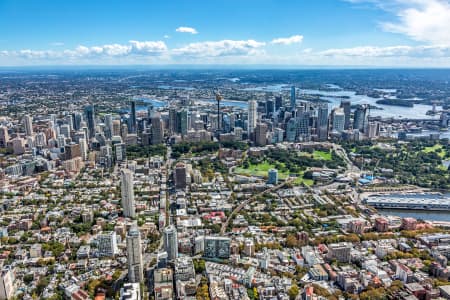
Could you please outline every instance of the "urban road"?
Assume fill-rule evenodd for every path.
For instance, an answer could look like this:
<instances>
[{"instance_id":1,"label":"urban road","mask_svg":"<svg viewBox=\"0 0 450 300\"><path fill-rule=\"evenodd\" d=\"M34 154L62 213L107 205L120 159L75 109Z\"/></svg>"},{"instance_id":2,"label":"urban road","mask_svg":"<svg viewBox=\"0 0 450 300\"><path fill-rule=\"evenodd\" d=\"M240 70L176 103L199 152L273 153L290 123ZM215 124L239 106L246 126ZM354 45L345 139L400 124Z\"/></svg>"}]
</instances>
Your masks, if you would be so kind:
<instances>
[{"instance_id":1,"label":"urban road","mask_svg":"<svg viewBox=\"0 0 450 300\"><path fill-rule=\"evenodd\" d=\"M221 231L220 230L221 235L224 235L228 226L228 225L231 220L242 208L251 203L255 200L260 196L266 193L275 191L283 187L287 184L291 182L294 179L290 179L278 185L274 186L259 193L254 195L248 199L243 202L234 209L227 219L225 223L222 224Z\"/></svg>"}]
</instances>

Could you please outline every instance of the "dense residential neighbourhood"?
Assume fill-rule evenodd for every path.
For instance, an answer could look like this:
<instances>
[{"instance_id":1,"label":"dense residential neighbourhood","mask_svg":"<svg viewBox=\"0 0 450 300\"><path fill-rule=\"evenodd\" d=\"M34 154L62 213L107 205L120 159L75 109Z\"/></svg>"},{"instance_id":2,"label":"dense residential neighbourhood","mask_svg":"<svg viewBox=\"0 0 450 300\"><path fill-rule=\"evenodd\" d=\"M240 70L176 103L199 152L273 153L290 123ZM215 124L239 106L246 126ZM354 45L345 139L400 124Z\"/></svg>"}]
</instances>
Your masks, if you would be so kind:
<instances>
[{"instance_id":1,"label":"dense residential neighbourhood","mask_svg":"<svg viewBox=\"0 0 450 300\"><path fill-rule=\"evenodd\" d=\"M180 89L180 86L145 89L146 82L136 89L129 88L118 74L93 73L86 77L60 73L56 78L49 75L6 75L0 78L1 116L0 120L1 262L0 299L310 299L450 299L450 199L445 192L449 185L448 165L450 150L449 140L437 133L414 135L414 130L448 130L447 110L442 110L437 118L416 121L371 116L367 105L353 106L349 100L341 98L337 107L330 107L328 102L313 101L295 85L273 91L239 90L213 75L209 83L197 84L195 90ZM414 212L435 212L442 218L434 219L395 215L398 208ZM210 90L208 86L222 82L221 87ZM98 86L87 79L97 75ZM174 85L179 83L176 73L171 79Z\"/></svg>"}]
</instances>

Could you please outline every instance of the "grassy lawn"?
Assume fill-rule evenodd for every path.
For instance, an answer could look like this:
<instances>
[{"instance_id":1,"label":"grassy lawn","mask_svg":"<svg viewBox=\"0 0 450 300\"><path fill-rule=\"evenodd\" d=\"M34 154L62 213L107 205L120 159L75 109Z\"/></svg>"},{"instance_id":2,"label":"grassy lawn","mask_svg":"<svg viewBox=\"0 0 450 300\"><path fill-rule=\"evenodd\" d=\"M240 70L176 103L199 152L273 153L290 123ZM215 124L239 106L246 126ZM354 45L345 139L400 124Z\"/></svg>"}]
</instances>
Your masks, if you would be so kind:
<instances>
[{"instance_id":1,"label":"grassy lawn","mask_svg":"<svg viewBox=\"0 0 450 300\"><path fill-rule=\"evenodd\" d=\"M248 168L245 168L241 166L234 169L234 173L237 174L249 176L258 176L262 177L267 178L269 170L274 168L277 169L275 165L265 161L255 165L250 164ZM293 181L293 185L300 185L303 183L311 187L314 183L313 180L303 178L303 173ZM285 180L289 175L288 171L283 172L278 169L278 179Z\"/></svg>"},{"instance_id":2,"label":"grassy lawn","mask_svg":"<svg viewBox=\"0 0 450 300\"><path fill-rule=\"evenodd\" d=\"M308 186L312 186L314 183L315 182L311 179L306 179L302 177L304 176L299 176L301 177L297 177L293 182L294 185L301 185L302 183Z\"/></svg>"},{"instance_id":3,"label":"grassy lawn","mask_svg":"<svg viewBox=\"0 0 450 300\"><path fill-rule=\"evenodd\" d=\"M330 161L332 158L331 152L329 150L328 152L324 151L315 150L313 153L313 158L316 159Z\"/></svg>"},{"instance_id":4,"label":"grassy lawn","mask_svg":"<svg viewBox=\"0 0 450 300\"><path fill-rule=\"evenodd\" d=\"M314 150L313 153L305 152L299 152L299 155L302 156L306 156L314 159L317 160L331 161L332 159L331 152L316 150Z\"/></svg>"},{"instance_id":5,"label":"grassy lawn","mask_svg":"<svg viewBox=\"0 0 450 300\"><path fill-rule=\"evenodd\" d=\"M429 147L425 147L422 151L426 153L435 152L442 158L444 158L446 154L445 150L444 150L442 145L440 144L436 144L434 145Z\"/></svg>"},{"instance_id":6,"label":"grassy lawn","mask_svg":"<svg viewBox=\"0 0 450 300\"><path fill-rule=\"evenodd\" d=\"M438 168L439 169L443 171L447 171L447 167L446 166L442 164L443 165L439 165Z\"/></svg>"},{"instance_id":7,"label":"grassy lawn","mask_svg":"<svg viewBox=\"0 0 450 300\"><path fill-rule=\"evenodd\" d=\"M243 175L256 176L267 177L268 175L268 171L271 169L277 169L275 165L270 163L266 161L265 161L258 164L250 164L248 168L245 168L241 166L234 169L234 173ZM279 170L278 171L278 175L279 179L286 179L289 174L287 172L283 172Z\"/></svg>"}]
</instances>

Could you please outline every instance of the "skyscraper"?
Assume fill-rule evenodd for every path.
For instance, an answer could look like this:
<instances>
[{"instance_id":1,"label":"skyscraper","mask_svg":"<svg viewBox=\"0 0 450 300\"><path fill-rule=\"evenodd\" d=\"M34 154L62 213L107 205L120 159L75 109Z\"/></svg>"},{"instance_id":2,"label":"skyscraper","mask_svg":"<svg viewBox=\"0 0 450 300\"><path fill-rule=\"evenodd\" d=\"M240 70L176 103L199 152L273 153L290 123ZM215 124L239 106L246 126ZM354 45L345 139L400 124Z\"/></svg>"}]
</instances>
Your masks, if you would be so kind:
<instances>
[{"instance_id":1,"label":"skyscraper","mask_svg":"<svg viewBox=\"0 0 450 300\"><path fill-rule=\"evenodd\" d=\"M306 140L309 139L311 131L310 128L310 117L311 117L309 112L299 112L297 118L297 129L298 131L296 136L302 140Z\"/></svg>"},{"instance_id":2,"label":"skyscraper","mask_svg":"<svg viewBox=\"0 0 450 300\"><path fill-rule=\"evenodd\" d=\"M185 109L180 110L182 111L177 112L176 124L176 128L177 128L176 132L179 133L184 136L185 135L187 134L188 128L188 111Z\"/></svg>"},{"instance_id":3,"label":"skyscraper","mask_svg":"<svg viewBox=\"0 0 450 300\"><path fill-rule=\"evenodd\" d=\"M297 134L297 123L295 118L290 118L292 119L289 119L286 125L286 140L290 142L294 142L296 140Z\"/></svg>"},{"instance_id":4,"label":"skyscraper","mask_svg":"<svg viewBox=\"0 0 450 300\"><path fill-rule=\"evenodd\" d=\"M113 135L113 119L111 114L106 114L104 118L105 120L105 135L107 138L111 138Z\"/></svg>"},{"instance_id":5,"label":"skyscraper","mask_svg":"<svg viewBox=\"0 0 450 300\"><path fill-rule=\"evenodd\" d=\"M319 128L322 127L327 127L328 125L328 106L325 104L318 107L318 114L317 125Z\"/></svg>"},{"instance_id":6,"label":"skyscraper","mask_svg":"<svg viewBox=\"0 0 450 300\"><path fill-rule=\"evenodd\" d=\"M221 122L222 120L222 125L220 126L222 134L223 133L229 133L231 130L231 117L229 113L223 113L222 115Z\"/></svg>"},{"instance_id":7,"label":"skyscraper","mask_svg":"<svg viewBox=\"0 0 450 300\"><path fill-rule=\"evenodd\" d=\"M68 125L71 131L74 130L74 126L73 119L71 115L66 115L64 119L64 123Z\"/></svg>"},{"instance_id":8,"label":"skyscraper","mask_svg":"<svg viewBox=\"0 0 450 300\"><path fill-rule=\"evenodd\" d=\"M275 111L279 111L282 106L282 96L280 95L278 96L276 96L275 99Z\"/></svg>"},{"instance_id":9,"label":"skyscraper","mask_svg":"<svg viewBox=\"0 0 450 300\"><path fill-rule=\"evenodd\" d=\"M136 103L135 101L131 101L130 103L131 107L130 114L130 125L129 132L132 133L136 133L137 126L136 115Z\"/></svg>"},{"instance_id":10,"label":"skyscraper","mask_svg":"<svg viewBox=\"0 0 450 300\"><path fill-rule=\"evenodd\" d=\"M187 184L186 179L187 173L186 169L186 165L180 162L181 163L177 163L174 173L175 187L178 189L185 189Z\"/></svg>"},{"instance_id":11,"label":"skyscraper","mask_svg":"<svg viewBox=\"0 0 450 300\"><path fill-rule=\"evenodd\" d=\"M333 119L332 126L332 130L335 132L341 132L344 130L345 120L345 114L343 109L341 108L336 108L333 110L332 119Z\"/></svg>"},{"instance_id":12,"label":"skyscraper","mask_svg":"<svg viewBox=\"0 0 450 300\"><path fill-rule=\"evenodd\" d=\"M248 133L249 137L254 131L257 123L257 101L255 100L250 100L248 103Z\"/></svg>"},{"instance_id":13,"label":"skyscraper","mask_svg":"<svg viewBox=\"0 0 450 300\"><path fill-rule=\"evenodd\" d=\"M9 140L8 128L4 126L0 126L0 147L6 147Z\"/></svg>"},{"instance_id":14,"label":"skyscraper","mask_svg":"<svg viewBox=\"0 0 450 300\"><path fill-rule=\"evenodd\" d=\"M354 116L353 129L357 129L362 132L366 131L365 130L365 128L368 124L368 106L366 105L361 105L357 107L354 113Z\"/></svg>"},{"instance_id":15,"label":"skyscraper","mask_svg":"<svg viewBox=\"0 0 450 300\"><path fill-rule=\"evenodd\" d=\"M177 131L177 112L175 108L171 107L170 109L169 107L169 130L170 134L176 133Z\"/></svg>"},{"instance_id":16,"label":"skyscraper","mask_svg":"<svg viewBox=\"0 0 450 300\"><path fill-rule=\"evenodd\" d=\"M140 232L135 223L129 230L126 239L127 252L128 274L128 278L130 282L134 283L139 282L143 282L144 278L143 273L143 264L141 244L141 239Z\"/></svg>"},{"instance_id":17,"label":"skyscraper","mask_svg":"<svg viewBox=\"0 0 450 300\"><path fill-rule=\"evenodd\" d=\"M340 106L343 110L345 116L344 127L345 130L349 129L350 121L351 106L351 102L348 100L342 100Z\"/></svg>"},{"instance_id":18,"label":"skyscraper","mask_svg":"<svg viewBox=\"0 0 450 300\"><path fill-rule=\"evenodd\" d=\"M178 254L178 249L177 232L175 226L171 225L165 228L164 229L163 234L164 250L167 252L168 256L168 260L173 260L177 258Z\"/></svg>"},{"instance_id":19,"label":"skyscraper","mask_svg":"<svg viewBox=\"0 0 450 300\"><path fill-rule=\"evenodd\" d=\"M74 112L73 114L72 112L73 124L73 129L76 130L76 131L81 129L81 124L83 120L82 118L82 114L78 112Z\"/></svg>"},{"instance_id":20,"label":"skyscraper","mask_svg":"<svg viewBox=\"0 0 450 300\"><path fill-rule=\"evenodd\" d=\"M86 139L82 138L83 139L79 139L80 150L82 159L85 160L87 160L88 156L87 150L88 152L88 148L87 144Z\"/></svg>"},{"instance_id":21,"label":"skyscraper","mask_svg":"<svg viewBox=\"0 0 450 300\"><path fill-rule=\"evenodd\" d=\"M367 135L369 139L375 138L379 136L380 128L380 124L377 122L369 122L367 126Z\"/></svg>"},{"instance_id":22,"label":"skyscraper","mask_svg":"<svg viewBox=\"0 0 450 300\"><path fill-rule=\"evenodd\" d=\"M291 86L290 99L290 109L293 110L295 109L296 105L296 90L295 86Z\"/></svg>"},{"instance_id":23,"label":"skyscraper","mask_svg":"<svg viewBox=\"0 0 450 300\"><path fill-rule=\"evenodd\" d=\"M268 172L268 182L266 183L276 185L278 184L278 170L276 169L270 169Z\"/></svg>"},{"instance_id":24,"label":"skyscraper","mask_svg":"<svg viewBox=\"0 0 450 300\"><path fill-rule=\"evenodd\" d=\"M153 105L150 104L147 108L147 117L149 121L150 121L153 116L154 116L155 112Z\"/></svg>"},{"instance_id":25,"label":"skyscraper","mask_svg":"<svg viewBox=\"0 0 450 300\"><path fill-rule=\"evenodd\" d=\"M14 298L14 294L16 291L17 285L16 287L15 276L15 270L10 266L4 266L2 270L0 270L0 299L12 299Z\"/></svg>"},{"instance_id":26,"label":"skyscraper","mask_svg":"<svg viewBox=\"0 0 450 300\"><path fill-rule=\"evenodd\" d=\"M317 133L318 139L322 141L327 139L328 135L328 107L326 104L318 107L317 129Z\"/></svg>"},{"instance_id":27,"label":"skyscraper","mask_svg":"<svg viewBox=\"0 0 450 300\"><path fill-rule=\"evenodd\" d=\"M272 100L267 100L266 103L266 116L270 117L271 116L273 115L274 111L274 101Z\"/></svg>"},{"instance_id":28,"label":"skyscraper","mask_svg":"<svg viewBox=\"0 0 450 300\"><path fill-rule=\"evenodd\" d=\"M258 146L265 146L267 142L267 137L266 139L267 131L268 127L267 124L261 123L255 127L255 144Z\"/></svg>"},{"instance_id":29,"label":"skyscraper","mask_svg":"<svg viewBox=\"0 0 450 300\"><path fill-rule=\"evenodd\" d=\"M95 112L94 107L93 105L89 105L84 108L84 112L86 117L86 120L88 128L89 138L93 138L95 135L95 125L96 127L95 120Z\"/></svg>"},{"instance_id":30,"label":"skyscraper","mask_svg":"<svg viewBox=\"0 0 450 300\"><path fill-rule=\"evenodd\" d=\"M126 160L127 156L126 155L126 144L124 143L116 143L118 144L114 144L115 159L118 161L122 161Z\"/></svg>"},{"instance_id":31,"label":"skyscraper","mask_svg":"<svg viewBox=\"0 0 450 300\"><path fill-rule=\"evenodd\" d=\"M120 120L113 120L112 125L112 136L121 136L121 125Z\"/></svg>"},{"instance_id":32,"label":"skyscraper","mask_svg":"<svg viewBox=\"0 0 450 300\"><path fill-rule=\"evenodd\" d=\"M160 114L154 114L151 119L151 144L154 145L163 143L164 133L164 131L163 124L159 115Z\"/></svg>"},{"instance_id":33,"label":"skyscraper","mask_svg":"<svg viewBox=\"0 0 450 300\"><path fill-rule=\"evenodd\" d=\"M33 130L32 123L33 119L32 116L28 115L25 115L23 119L24 126L25 132L27 136L32 136L33 134Z\"/></svg>"},{"instance_id":34,"label":"skyscraper","mask_svg":"<svg viewBox=\"0 0 450 300\"><path fill-rule=\"evenodd\" d=\"M126 169L122 169L121 172L121 191L123 214L126 217L135 218L134 193L133 174L130 170Z\"/></svg>"},{"instance_id":35,"label":"skyscraper","mask_svg":"<svg viewBox=\"0 0 450 300\"><path fill-rule=\"evenodd\" d=\"M64 124L60 126L60 135L64 135L65 138L70 138L71 136L70 126L68 124Z\"/></svg>"}]
</instances>

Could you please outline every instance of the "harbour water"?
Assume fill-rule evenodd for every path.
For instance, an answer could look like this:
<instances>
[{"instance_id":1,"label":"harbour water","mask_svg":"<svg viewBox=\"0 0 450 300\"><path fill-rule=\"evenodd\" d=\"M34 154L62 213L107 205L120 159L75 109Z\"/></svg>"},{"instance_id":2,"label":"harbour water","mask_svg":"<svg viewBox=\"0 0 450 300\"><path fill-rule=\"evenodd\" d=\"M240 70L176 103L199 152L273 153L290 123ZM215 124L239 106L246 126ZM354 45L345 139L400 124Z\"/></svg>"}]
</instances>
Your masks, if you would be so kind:
<instances>
[{"instance_id":1,"label":"harbour water","mask_svg":"<svg viewBox=\"0 0 450 300\"><path fill-rule=\"evenodd\" d=\"M165 107L169 105L169 102L164 100L158 100L149 98L143 96L141 97L137 97L133 99L136 99L134 100L141 101L148 104L149 105L153 105L153 107L157 108L161 107ZM228 100L225 100L221 101L221 106L230 107L235 107L243 109L247 109L247 102L242 101ZM197 102L209 104L216 104L216 100L214 99L202 99L200 100L196 100ZM137 106L138 111L139 110L146 110L148 106Z\"/></svg>"},{"instance_id":2,"label":"harbour water","mask_svg":"<svg viewBox=\"0 0 450 300\"><path fill-rule=\"evenodd\" d=\"M392 209L378 209L379 213L383 215L394 216L398 216L403 218L407 217L411 217L416 219L420 219L428 221L446 221L450 222L450 212L432 211L420 211L414 210Z\"/></svg>"},{"instance_id":3,"label":"harbour water","mask_svg":"<svg viewBox=\"0 0 450 300\"><path fill-rule=\"evenodd\" d=\"M430 210L403 209L388 208L378 208L378 212L383 215L398 216L403 218L408 217L430 221L446 221L450 222L450 211ZM409 199L414 202L417 202L431 200L438 201L442 200L442 202L448 201L450 194L446 193L445 194L433 193L412 193L402 194L395 193L381 196L382 198L395 199L400 199L405 198ZM376 198L379 196L373 196Z\"/></svg>"},{"instance_id":4,"label":"harbour water","mask_svg":"<svg viewBox=\"0 0 450 300\"><path fill-rule=\"evenodd\" d=\"M343 90L337 86L333 85L328 86L334 90L325 90L303 89L299 89L298 99L302 99L302 95L319 95L321 99L327 101L330 110L336 107L340 106L341 101L345 98L351 101L352 104L369 104L377 107L381 109L372 109L369 114L374 117L379 116L383 118L400 118L423 119L439 119L439 115L426 115L427 111L431 110L431 106L428 105L416 104L412 107L395 106L378 104L376 102L378 98L370 97L366 95L359 95L354 91L349 91ZM287 90L291 87L285 84L278 84L276 85L272 85L259 87L245 88L241 89L246 91L273 92L279 92ZM225 100L220 103L221 105L228 107L230 106L245 109L247 108L247 102L243 101L234 101ZM151 103L156 107L161 107L161 102L164 102L163 107L169 104L165 101L160 101L143 97L135 98ZM195 88L183 87L160 86L160 88L165 89L173 88L186 90L190 90ZM214 99L203 99L197 101L204 103L216 104ZM443 108L438 106L435 108L439 111ZM396 90L385 90L385 92L392 92Z\"/></svg>"},{"instance_id":5,"label":"harbour water","mask_svg":"<svg viewBox=\"0 0 450 300\"><path fill-rule=\"evenodd\" d=\"M385 105L377 104L376 101L380 99L363 95L359 95L354 91L346 91L335 85L328 85L329 88L333 88L335 90L325 90L303 89L299 89L299 99L301 99L303 95L320 95L320 98L329 102L329 108L330 110L340 105L341 101L344 97L352 102L350 104L371 104L382 109L373 109L370 111L370 115L375 117L379 116L385 118L404 118L427 119L438 119L439 115L431 116L433 115L426 115L427 111L431 110L431 106L427 105L416 104L412 107L408 107ZM242 89L248 91L254 91L279 92L291 89L289 85L281 84L273 85L262 87L248 88ZM391 93L395 92L394 89L381 89L382 92ZM443 108L438 106L436 107L437 111ZM376 90L381 90L379 89L373 89Z\"/></svg>"}]
</instances>

